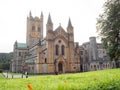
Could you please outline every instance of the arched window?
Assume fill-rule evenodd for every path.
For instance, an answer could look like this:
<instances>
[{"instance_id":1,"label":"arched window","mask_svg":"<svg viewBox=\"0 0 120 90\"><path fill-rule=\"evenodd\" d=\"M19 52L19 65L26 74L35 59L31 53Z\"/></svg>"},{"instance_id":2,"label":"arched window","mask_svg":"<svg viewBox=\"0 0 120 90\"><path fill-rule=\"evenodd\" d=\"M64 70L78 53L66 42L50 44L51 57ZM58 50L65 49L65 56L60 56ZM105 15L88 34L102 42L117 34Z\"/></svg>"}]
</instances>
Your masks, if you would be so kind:
<instances>
[{"instance_id":1,"label":"arched window","mask_svg":"<svg viewBox=\"0 0 120 90\"><path fill-rule=\"evenodd\" d=\"M21 52L19 52L19 56L21 56Z\"/></svg>"},{"instance_id":2,"label":"arched window","mask_svg":"<svg viewBox=\"0 0 120 90\"><path fill-rule=\"evenodd\" d=\"M94 70L96 70L97 69L95 64L94 66Z\"/></svg>"},{"instance_id":3,"label":"arched window","mask_svg":"<svg viewBox=\"0 0 120 90\"><path fill-rule=\"evenodd\" d=\"M65 53L65 49L64 51L65 48L63 44L61 47L62 55L66 54Z\"/></svg>"},{"instance_id":4,"label":"arched window","mask_svg":"<svg viewBox=\"0 0 120 90\"><path fill-rule=\"evenodd\" d=\"M47 59L45 57L45 63L47 63Z\"/></svg>"},{"instance_id":5,"label":"arched window","mask_svg":"<svg viewBox=\"0 0 120 90\"><path fill-rule=\"evenodd\" d=\"M39 28L38 26L38 32L42 31L41 30L40 26Z\"/></svg>"},{"instance_id":6,"label":"arched window","mask_svg":"<svg viewBox=\"0 0 120 90\"><path fill-rule=\"evenodd\" d=\"M35 26L32 26L32 31L35 31Z\"/></svg>"},{"instance_id":7,"label":"arched window","mask_svg":"<svg viewBox=\"0 0 120 90\"><path fill-rule=\"evenodd\" d=\"M97 65L97 69L99 69L99 65Z\"/></svg>"},{"instance_id":8,"label":"arched window","mask_svg":"<svg viewBox=\"0 0 120 90\"><path fill-rule=\"evenodd\" d=\"M91 64L91 68L92 70L92 66Z\"/></svg>"},{"instance_id":9,"label":"arched window","mask_svg":"<svg viewBox=\"0 0 120 90\"><path fill-rule=\"evenodd\" d=\"M56 54L57 56L59 53L59 46L57 45L55 46Z\"/></svg>"}]
</instances>

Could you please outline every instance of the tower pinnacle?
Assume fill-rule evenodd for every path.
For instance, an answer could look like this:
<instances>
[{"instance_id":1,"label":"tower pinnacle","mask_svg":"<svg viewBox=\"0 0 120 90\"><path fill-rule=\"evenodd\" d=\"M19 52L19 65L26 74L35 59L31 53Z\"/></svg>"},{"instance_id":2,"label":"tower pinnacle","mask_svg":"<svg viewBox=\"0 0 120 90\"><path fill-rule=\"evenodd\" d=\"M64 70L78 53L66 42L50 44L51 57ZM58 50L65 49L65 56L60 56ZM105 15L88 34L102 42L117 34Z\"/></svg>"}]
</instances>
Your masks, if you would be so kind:
<instances>
[{"instance_id":1,"label":"tower pinnacle","mask_svg":"<svg viewBox=\"0 0 120 90\"><path fill-rule=\"evenodd\" d=\"M41 17L43 17L43 12L41 12Z\"/></svg>"},{"instance_id":2,"label":"tower pinnacle","mask_svg":"<svg viewBox=\"0 0 120 90\"><path fill-rule=\"evenodd\" d=\"M30 10L29 15L30 18L32 15Z\"/></svg>"},{"instance_id":3,"label":"tower pinnacle","mask_svg":"<svg viewBox=\"0 0 120 90\"><path fill-rule=\"evenodd\" d=\"M71 21L69 17L68 27L72 27Z\"/></svg>"},{"instance_id":4,"label":"tower pinnacle","mask_svg":"<svg viewBox=\"0 0 120 90\"><path fill-rule=\"evenodd\" d=\"M47 24L52 24L52 22L51 17L49 12L49 14Z\"/></svg>"}]
</instances>

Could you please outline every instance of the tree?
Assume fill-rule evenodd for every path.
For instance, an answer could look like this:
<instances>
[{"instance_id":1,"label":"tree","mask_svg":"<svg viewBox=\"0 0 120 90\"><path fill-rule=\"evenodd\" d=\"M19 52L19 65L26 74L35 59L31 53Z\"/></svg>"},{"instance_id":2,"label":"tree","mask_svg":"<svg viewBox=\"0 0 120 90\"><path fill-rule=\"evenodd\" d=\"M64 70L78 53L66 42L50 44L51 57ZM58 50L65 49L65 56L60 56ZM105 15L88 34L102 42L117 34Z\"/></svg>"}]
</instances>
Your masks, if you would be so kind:
<instances>
[{"instance_id":1,"label":"tree","mask_svg":"<svg viewBox=\"0 0 120 90\"><path fill-rule=\"evenodd\" d=\"M111 60L115 60L117 62L120 58L120 0L107 0L104 5L104 11L99 17L97 20L97 27L99 35L101 38L101 40L103 44L103 46L106 50Z\"/></svg>"},{"instance_id":2,"label":"tree","mask_svg":"<svg viewBox=\"0 0 120 90\"><path fill-rule=\"evenodd\" d=\"M10 61L11 61L13 57L13 53L12 52L10 53L0 53L0 69L3 70L9 70L10 68Z\"/></svg>"}]
</instances>

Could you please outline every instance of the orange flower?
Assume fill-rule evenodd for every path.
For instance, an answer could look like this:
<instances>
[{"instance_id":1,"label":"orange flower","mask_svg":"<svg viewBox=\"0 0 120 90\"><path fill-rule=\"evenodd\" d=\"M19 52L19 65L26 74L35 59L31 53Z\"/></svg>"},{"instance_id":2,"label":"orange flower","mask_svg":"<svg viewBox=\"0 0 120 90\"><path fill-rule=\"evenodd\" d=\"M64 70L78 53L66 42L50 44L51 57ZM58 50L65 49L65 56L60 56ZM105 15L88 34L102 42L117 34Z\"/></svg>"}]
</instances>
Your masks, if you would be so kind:
<instances>
[{"instance_id":1,"label":"orange flower","mask_svg":"<svg viewBox=\"0 0 120 90\"><path fill-rule=\"evenodd\" d=\"M32 85L30 84L26 85L28 86L29 90L33 90Z\"/></svg>"}]
</instances>

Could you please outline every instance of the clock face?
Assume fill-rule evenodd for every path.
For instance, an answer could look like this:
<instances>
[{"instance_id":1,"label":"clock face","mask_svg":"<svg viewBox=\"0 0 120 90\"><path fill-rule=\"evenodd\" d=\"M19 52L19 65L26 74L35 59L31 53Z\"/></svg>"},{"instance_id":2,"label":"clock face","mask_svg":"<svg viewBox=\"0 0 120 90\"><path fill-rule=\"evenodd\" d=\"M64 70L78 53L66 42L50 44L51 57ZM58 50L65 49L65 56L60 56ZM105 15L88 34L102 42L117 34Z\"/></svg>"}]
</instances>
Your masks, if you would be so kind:
<instances>
[{"instance_id":1,"label":"clock face","mask_svg":"<svg viewBox=\"0 0 120 90\"><path fill-rule=\"evenodd\" d=\"M31 35L33 37L41 37L41 33L37 32L32 32Z\"/></svg>"}]
</instances>

